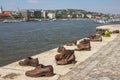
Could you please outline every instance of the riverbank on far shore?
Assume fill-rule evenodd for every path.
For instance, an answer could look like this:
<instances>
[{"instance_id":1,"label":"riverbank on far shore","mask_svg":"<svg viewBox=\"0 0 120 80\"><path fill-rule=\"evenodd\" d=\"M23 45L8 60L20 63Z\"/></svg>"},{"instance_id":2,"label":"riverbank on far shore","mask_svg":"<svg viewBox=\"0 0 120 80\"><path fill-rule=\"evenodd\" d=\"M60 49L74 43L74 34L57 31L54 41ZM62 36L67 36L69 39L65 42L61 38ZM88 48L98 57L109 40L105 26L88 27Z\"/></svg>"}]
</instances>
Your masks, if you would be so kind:
<instances>
[{"instance_id":1,"label":"riverbank on far shore","mask_svg":"<svg viewBox=\"0 0 120 80\"><path fill-rule=\"evenodd\" d=\"M0 74L0 79L3 80L58 80L58 78L62 76L67 74L68 73L76 67L81 63L88 59L89 58L93 55L97 53L100 49L105 48L108 44L114 40L115 40L118 35L119 34L112 34L111 37L103 37L103 41L101 42L91 42L91 51L75 51L75 54L77 63L76 64L62 65L63 66L59 65L56 65L55 59L55 55L58 54L57 49L57 48L47 51L37 55L33 56L33 58L37 58L39 59L39 63L41 64L48 65L52 65L54 69L54 73L57 74L52 77L37 77L39 78L29 77L25 76L25 72L29 70L34 69L34 67L27 67L19 66L18 62L20 61L18 61L7 65L0 68L0 72L3 72L1 73ZM76 46L64 46L65 48L70 49L72 50L76 48ZM120 25L118 25L119 27L120 27ZM102 25L101 29L103 27ZM79 39L78 42L80 41ZM120 28L118 29L120 30ZM113 26L114 28L114 25Z\"/></svg>"},{"instance_id":2,"label":"riverbank on far shore","mask_svg":"<svg viewBox=\"0 0 120 80\"><path fill-rule=\"evenodd\" d=\"M87 20L87 18L70 18L72 19L66 18L62 18L64 19L31 19L27 21L26 21L22 19L6 19L0 20L0 23L12 23L25 22L34 22L37 21L35 22L46 21L59 21L72 20ZM90 20L89 18L88 20ZM92 19L91 18L91 20L92 20Z\"/></svg>"}]
</instances>

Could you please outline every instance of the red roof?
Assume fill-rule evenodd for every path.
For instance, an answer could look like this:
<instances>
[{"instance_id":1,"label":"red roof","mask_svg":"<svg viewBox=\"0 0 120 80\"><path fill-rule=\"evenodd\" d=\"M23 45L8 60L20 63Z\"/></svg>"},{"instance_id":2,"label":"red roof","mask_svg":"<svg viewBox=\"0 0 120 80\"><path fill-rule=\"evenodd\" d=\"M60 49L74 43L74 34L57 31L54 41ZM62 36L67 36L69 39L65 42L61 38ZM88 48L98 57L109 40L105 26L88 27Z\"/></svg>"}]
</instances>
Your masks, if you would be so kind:
<instances>
[{"instance_id":1,"label":"red roof","mask_svg":"<svg viewBox=\"0 0 120 80\"><path fill-rule=\"evenodd\" d=\"M4 11L4 12L0 14L0 16L8 16L12 14L12 12L8 11Z\"/></svg>"}]
</instances>

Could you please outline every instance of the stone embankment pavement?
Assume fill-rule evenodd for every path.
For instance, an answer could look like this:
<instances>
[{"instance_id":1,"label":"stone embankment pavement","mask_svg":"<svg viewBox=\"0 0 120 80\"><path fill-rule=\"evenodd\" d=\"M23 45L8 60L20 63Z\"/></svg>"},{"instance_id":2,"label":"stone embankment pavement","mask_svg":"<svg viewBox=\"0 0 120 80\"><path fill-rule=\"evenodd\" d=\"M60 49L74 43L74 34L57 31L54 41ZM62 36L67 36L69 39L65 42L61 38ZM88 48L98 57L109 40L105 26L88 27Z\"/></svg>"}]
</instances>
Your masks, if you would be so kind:
<instances>
[{"instance_id":1,"label":"stone embankment pavement","mask_svg":"<svg viewBox=\"0 0 120 80\"><path fill-rule=\"evenodd\" d=\"M118 34L118 35L114 40L110 42L106 45L104 46L97 52L89 58L83 62L79 64L69 72L66 74L62 76L60 76L58 80L120 80L120 34Z\"/></svg>"}]
</instances>

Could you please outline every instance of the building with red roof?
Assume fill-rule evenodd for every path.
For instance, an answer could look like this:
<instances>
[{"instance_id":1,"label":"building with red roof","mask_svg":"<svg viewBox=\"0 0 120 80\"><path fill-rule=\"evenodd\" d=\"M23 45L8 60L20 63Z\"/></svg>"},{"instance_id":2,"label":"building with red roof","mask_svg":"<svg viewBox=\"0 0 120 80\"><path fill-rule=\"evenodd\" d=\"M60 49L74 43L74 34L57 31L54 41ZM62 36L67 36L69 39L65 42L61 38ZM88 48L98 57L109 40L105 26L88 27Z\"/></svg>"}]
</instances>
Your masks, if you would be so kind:
<instances>
[{"instance_id":1,"label":"building with red roof","mask_svg":"<svg viewBox=\"0 0 120 80\"><path fill-rule=\"evenodd\" d=\"M0 17L8 17L13 13L10 11L3 11L2 5L0 8Z\"/></svg>"},{"instance_id":2,"label":"building with red roof","mask_svg":"<svg viewBox=\"0 0 120 80\"><path fill-rule=\"evenodd\" d=\"M9 16L13 13L10 11L4 11L1 13L0 14L1 17Z\"/></svg>"}]
</instances>

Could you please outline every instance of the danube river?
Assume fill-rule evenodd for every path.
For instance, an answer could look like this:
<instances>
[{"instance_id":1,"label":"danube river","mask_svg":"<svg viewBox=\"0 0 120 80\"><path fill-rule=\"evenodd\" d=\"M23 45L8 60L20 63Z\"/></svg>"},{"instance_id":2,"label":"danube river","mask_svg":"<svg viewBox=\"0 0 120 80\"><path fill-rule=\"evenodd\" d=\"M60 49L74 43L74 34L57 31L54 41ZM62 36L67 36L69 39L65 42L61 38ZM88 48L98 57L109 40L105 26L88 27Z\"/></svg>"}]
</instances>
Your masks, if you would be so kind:
<instances>
[{"instance_id":1,"label":"danube river","mask_svg":"<svg viewBox=\"0 0 120 80\"><path fill-rule=\"evenodd\" d=\"M100 25L101 24L97 24L90 20L83 19L81 20L63 20L51 21L29 22L11 23L0 23L0 66L3 66L10 63L27 57L30 56L41 53L42 52L58 47L66 43L67 42L74 40L77 40L85 37L89 35L95 34L96 30L96 27Z\"/></svg>"}]
</instances>

